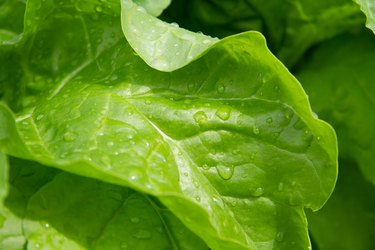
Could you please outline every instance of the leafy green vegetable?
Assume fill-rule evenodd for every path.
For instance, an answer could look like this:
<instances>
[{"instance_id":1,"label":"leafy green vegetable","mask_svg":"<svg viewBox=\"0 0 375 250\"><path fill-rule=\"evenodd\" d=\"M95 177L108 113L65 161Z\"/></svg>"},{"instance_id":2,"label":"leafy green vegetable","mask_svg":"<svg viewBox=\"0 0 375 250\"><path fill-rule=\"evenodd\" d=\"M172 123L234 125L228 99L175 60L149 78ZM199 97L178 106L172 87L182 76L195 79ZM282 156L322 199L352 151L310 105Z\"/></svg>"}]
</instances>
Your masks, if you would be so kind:
<instances>
[{"instance_id":1,"label":"leafy green vegetable","mask_svg":"<svg viewBox=\"0 0 375 250\"><path fill-rule=\"evenodd\" d=\"M338 136L341 161L340 168L340 173L337 186L331 198L323 209L316 213L309 213L309 227L313 237L320 250L331 249L361 249L365 250L374 248L373 234L375 227L374 213L375 199L375 189L367 180L375 184L375 169L374 160L375 150L373 129L375 122L373 113L375 108L373 95L375 91L373 84L375 75L374 70L375 64L373 59L375 55L374 36L368 32L355 35L340 36L320 46L312 52L309 62L300 66L300 71L297 75L308 93L314 110L324 119L330 122L336 129Z\"/></svg>"},{"instance_id":2,"label":"leafy green vegetable","mask_svg":"<svg viewBox=\"0 0 375 250\"><path fill-rule=\"evenodd\" d=\"M20 34L23 30L23 17L25 9L25 2L18 0L2 0L0 3L0 45L5 44L12 40L17 39Z\"/></svg>"},{"instance_id":3,"label":"leafy green vegetable","mask_svg":"<svg viewBox=\"0 0 375 250\"><path fill-rule=\"evenodd\" d=\"M314 111L318 113L320 117L330 122L335 128L339 137L341 157L352 159L356 161L364 174L371 182L375 183L375 142L374 144L375 132L373 129L375 125L375 101L374 96L370 93L375 93L373 82L375 78L375 62L373 59L375 56L375 49L374 36L371 34L363 34L358 36L349 35L338 37L320 47L314 52L312 57L308 64L304 65L297 75L309 95Z\"/></svg>"},{"instance_id":4,"label":"leafy green vegetable","mask_svg":"<svg viewBox=\"0 0 375 250\"><path fill-rule=\"evenodd\" d=\"M46 1L27 0L22 36L0 45L0 58L3 70L1 77L0 132L0 150L6 154L0 162L5 172L7 167L5 158L11 156L9 180L2 181L9 191L0 211L6 220L0 232L1 246L17 249L107 249L111 248L158 249L308 249L310 245L304 208L320 209L327 200L333 189L337 175L337 150L335 133L330 126L314 117L304 91L299 83L268 49L264 37L258 32L248 32L231 36L218 41L201 34L191 32L161 21L155 17L168 5L170 1L148 1L112 0ZM155 28L155 42L147 36Z\"/></svg>"},{"instance_id":5,"label":"leafy green vegetable","mask_svg":"<svg viewBox=\"0 0 375 250\"><path fill-rule=\"evenodd\" d=\"M333 249L348 250L354 249L363 250L375 249L375 244L373 238L373 233L375 230L375 187L364 178L356 165L349 161L340 161L340 173L334 193L323 209L315 213L308 213L309 228L313 238L317 244L319 250L329 250Z\"/></svg>"},{"instance_id":6,"label":"leafy green vegetable","mask_svg":"<svg viewBox=\"0 0 375 250\"><path fill-rule=\"evenodd\" d=\"M132 0L122 0L122 29L129 43L135 51L147 64L156 69L164 71L173 71L186 65L200 55L209 47L213 45L218 39L213 38L186 30L180 28L175 24L168 24L148 14L147 11L159 13L160 6L142 6L134 4ZM158 8L154 12L153 8Z\"/></svg>"},{"instance_id":7,"label":"leafy green vegetable","mask_svg":"<svg viewBox=\"0 0 375 250\"><path fill-rule=\"evenodd\" d=\"M371 0L355 0L360 6L362 11L364 12L367 18L366 26L369 28L375 33L375 2Z\"/></svg>"}]
</instances>

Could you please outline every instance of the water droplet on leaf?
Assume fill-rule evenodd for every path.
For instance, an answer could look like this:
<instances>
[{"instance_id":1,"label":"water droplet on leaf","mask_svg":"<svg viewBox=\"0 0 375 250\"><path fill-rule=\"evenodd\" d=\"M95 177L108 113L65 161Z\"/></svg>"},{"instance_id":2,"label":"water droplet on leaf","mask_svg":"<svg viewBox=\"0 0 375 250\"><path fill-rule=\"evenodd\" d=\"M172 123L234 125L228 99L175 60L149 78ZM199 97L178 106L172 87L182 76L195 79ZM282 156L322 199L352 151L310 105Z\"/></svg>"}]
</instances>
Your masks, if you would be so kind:
<instances>
[{"instance_id":1,"label":"water droplet on leaf","mask_svg":"<svg viewBox=\"0 0 375 250\"><path fill-rule=\"evenodd\" d=\"M253 127L253 133L256 135L258 135L260 132L258 127L254 126Z\"/></svg>"},{"instance_id":2,"label":"water droplet on leaf","mask_svg":"<svg viewBox=\"0 0 375 250\"><path fill-rule=\"evenodd\" d=\"M67 142L71 142L75 140L77 136L74 132L68 131L70 132L66 132L63 136L63 139Z\"/></svg>"},{"instance_id":3,"label":"water droplet on leaf","mask_svg":"<svg viewBox=\"0 0 375 250\"><path fill-rule=\"evenodd\" d=\"M220 118L222 120L228 120L230 116L231 111L230 109L226 107L221 107L223 108L218 109L216 113L216 116Z\"/></svg>"},{"instance_id":4,"label":"water droplet on leaf","mask_svg":"<svg viewBox=\"0 0 375 250\"><path fill-rule=\"evenodd\" d=\"M253 196L258 197L264 194L264 189L261 187L259 187L256 189L255 190L252 194Z\"/></svg>"},{"instance_id":5,"label":"water droplet on leaf","mask_svg":"<svg viewBox=\"0 0 375 250\"><path fill-rule=\"evenodd\" d=\"M216 166L217 171L220 177L225 180L229 180L233 175L234 171L234 167L233 166L229 166L221 165L221 164Z\"/></svg>"},{"instance_id":6,"label":"water droplet on leaf","mask_svg":"<svg viewBox=\"0 0 375 250\"><path fill-rule=\"evenodd\" d=\"M200 125L206 123L208 119L208 118L205 112L203 111L199 111L195 113L193 117L195 121L196 122Z\"/></svg>"},{"instance_id":7,"label":"water droplet on leaf","mask_svg":"<svg viewBox=\"0 0 375 250\"><path fill-rule=\"evenodd\" d=\"M203 164L202 167L204 170L209 170L211 167L207 164Z\"/></svg>"},{"instance_id":8,"label":"water droplet on leaf","mask_svg":"<svg viewBox=\"0 0 375 250\"><path fill-rule=\"evenodd\" d=\"M152 235L149 231L145 230L138 230L133 236L134 238L139 239L150 239Z\"/></svg>"},{"instance_id":9,"label":"water droplet on leaf","mask_svg":"<svg viewBox=\"0 0 375 250\"><path fill-rule=\"evenodd\" d=\"M101 6L97 6L96 5L95 10L100 13L101 11L102 13L103 9Z\"/></svg>"},{"instance_id":10,"label":"water droplet on leaf","mask_svg":"<svg viewBox=\"0 0 375 250\"><path fill-rule=\"evenodd\" d=\"M139 223L140 221L141 220L137 217L133 217L129 220L133 223Z\"/></svg>"},{"instance_id":11,"label":"water droplet on leaf","mask_svg":"<svg viewBox=\"0 0 375 250\"><path fill-rule=\"evenodd\" d=\"M224 84L219 84L217 88L217 92L220 94L224 93L225 92L225 88Z\"/></svg>"},{"instance_id":12,"label":"water droplet on leaf","mask_svg":"<svg viewBox=\"0 0 375 250\"><path fill-rule=\"evenodd\" d=\"M179 28L179 27L178 23L174 22L173 23L172 21L171 26L178 28Z\"/></svg>"},{"instance_id":13,"label":"water droplet on leaf","mask_svg":"<svg viewBox=\"0 0 375 250\"><path fill-rule=\"evenodd\" d=\"M278 232L276 236L276 241L280 242L283 241L284 237L284 233L282 232Z\"/></svg>"}]
</instances>

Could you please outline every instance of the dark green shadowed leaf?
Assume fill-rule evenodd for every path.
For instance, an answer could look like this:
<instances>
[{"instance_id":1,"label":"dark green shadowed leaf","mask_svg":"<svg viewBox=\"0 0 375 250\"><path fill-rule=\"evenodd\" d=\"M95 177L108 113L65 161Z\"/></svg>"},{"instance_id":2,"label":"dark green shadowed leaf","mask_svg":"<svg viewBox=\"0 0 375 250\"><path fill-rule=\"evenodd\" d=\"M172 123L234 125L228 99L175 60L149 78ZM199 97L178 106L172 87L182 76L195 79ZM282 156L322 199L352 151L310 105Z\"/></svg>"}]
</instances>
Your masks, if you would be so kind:
<instances>
[{"instance_id":1,"label":"dark green shadowed leaf","mask_svg":"<svg viewBox=\"0 0 375 250\"><path fill-rule=\"evenodd\" d=\"M335 190L328 202L320 211L314 213L310 211L308 213L309 228L313 238L317 245L319 250L329 250L333 249L342 250L367 250L375 248L374 238L375 226L375 187L364 178L358 167L352 162L344 160L340 162L340 173Z\"/></svg>"},{"instance_id":2,"label":"dark green shadowed leaf","mask_svg":"<svg viewBox=\"0 0 375 250\"><path fill-rule=\"evenodd\" d=\"M313 54L310 62L303 67L297 75L308 93L314 110L321 118L326 120L334 126L337 132L339 138L340 156L347 159L352 159L356 161L366 178L375 183L375 145L374 141L375 137L375 101L373 93L375 93L374 83L375 75L375 49L374 36L369 32L356 36L342 36L328 42L317 49Z\"/></svg>"},{"instance_id":3,"label":"dark green shadowed leaf","mask_svg":"<svg viewBox=\"0 0 375 250\"><path fill-rule=\"evenodd\" d=\"M264 38L258 33L250 32L227 38L215 44L204 55L177 71L166 73L152 69L141 60L121 36L120 19L112 14L120 7L101 8L80 2L59 4L48 0L37 9L30 0L26 17L40 16L43 22L36 22L25 30L25 36L17 49L22 58L23 80L16 82L27 89L19 97L23 102L15 116L4 105L0 107L4 138L0 145L9 154L34 160L73 173L128 187L156 197L188 228L203 239L213 249L306 249L310 246L303 206L319 210L332 192L337 172L337 154L335 133L327 124L313 117L305 93L297 81L266 47ZM29 222L26 235L36 234L34 244L45 244L40 235L44 226ZM38 211L29 204L39 204L38 192L29 202L28 212L32 217ZM50 183L70 183L68 179L82 178L76 176L67 178L62 173ZM77 239L72 243L87 248L89 239ZM60 224L56 230L65 235L80 237L79 233L62 231ZM38 87L30 91L29 86L33 79ZM46 52L40 55L39 43L43 44ZM55 15L45 15L50 9ZM56 217L51 215L49 221Z\"/></svg>"},{"instance_id":4,"label":"dark green shadowed leaf","mask_svg":"<svg viewBox=\"0 0 375 250\"><path fill-rule=\"evenodd\" d=\"M188 230L172 215L170 211L149 197L126 188L112 185L91 179L69 174L27 161L12 159L11 163L10 180L11 191L5 201L5 209L14 216L22 230L22 235L27 241L27 249L101 249L105 250L110 249L189 249L208 250L204 243ZM23 249L21 246L3 249ZM11 239L11 236L6 236L4 241Z\"/></svg>"},{"instance_id":5,"label":"dark green shadowed leaf","mask_svg":"<svg viewBox=\"0 0 375 250\"><path fill-rule=\"evenodd\" d=\"M18 39L23 30L23 26L24 18L23 18L25 10L25 1L21 0L1 0L0 3L0 47L5 44L13 43L14 41Z\"/></svg>"},{"instance_id":6,"label":"dark green shadowed leaf","mask_svg":"<svg viewBox=\"0 0 375 250\"><path fill-rule=\"evenodd\" d=\"M365 22L358 6L351 1L345 0L327 0L323 1L309 0L294 0L290 1L266 0L177 0L172 2L171 6L163 17L166 20L172 21L180 23L183 27L197 31L202 31L206 34L214 36L222 37L250 30L256 30L261 32L267 37L267 42L272 50L287 66L292 67L311 46L336 35L362 26Z\"/></svg>"}]
</instances>

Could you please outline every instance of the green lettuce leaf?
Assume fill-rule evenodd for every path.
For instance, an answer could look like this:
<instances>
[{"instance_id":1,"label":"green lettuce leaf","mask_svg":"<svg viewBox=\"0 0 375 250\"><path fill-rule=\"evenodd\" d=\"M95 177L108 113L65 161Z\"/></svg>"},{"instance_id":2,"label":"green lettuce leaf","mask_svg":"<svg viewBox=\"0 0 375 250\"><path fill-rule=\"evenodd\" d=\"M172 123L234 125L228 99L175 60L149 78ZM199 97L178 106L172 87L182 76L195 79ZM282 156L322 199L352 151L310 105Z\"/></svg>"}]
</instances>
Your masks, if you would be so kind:
<instances>
[{"instance_id":1,"label":"green lettuce leaf","mask_svg":"<svg viewBox=\"0 0 375 250\"><path fill-rule=\"evenodd\" d=\"M310 212L308 214L309 228L313 239L316 243L319 250L329 250L333 249L348 250L356 249L357 250L366 250L375 248L375 244L373 238L373 234L375 230L375 187L364 178L358 167L355 163L348 161L340 161L340 173L335 190L326 205L319 211L314 213Z\"/></svg>"},{"instance_id":2,"label":"green lettuce leaf","mask_svg":"<svg viewBox=\"0 0 375 250\"><path fill-rule=\"evenodd\" d=\"M0 3L0 46L4 44L10 43L18 39L23 30L23 23L24 19L23 17L25 10L25 1L19 0L2 0Z\"/></svg>"},{"instance_id":3,"label":"green lettuce leaf","mask_svg":"<svg viewBox=\"0 0 375 250\"><path fill-rule=\"evenodd\" d=\"M303 66L297 74L310 98L314 111L322 118L332 124L336 130L339 138L340 157L355 160L366 178L375 184L375 132L373 129L375 126L375 101L374 96L375 90L373 82L375 78L375 62L373 59L375 55L374 35L368 32L357 36L349 35L338 37L322 45L314 51L313 55L307 64Z\"/></svg>"},{"instance_id":4,"label":"green lettuce leaf","mask_svg":"<svg viewBox=\"0 0 375 250\"><path fill-rule=\"evenodd\" d=\"M10 52L19 58L10 68L17 64L21 72L19 78L2 81L6 91L11 92L10 87L15 83L20 91L18 96L19 104L12 106L12 111L4 105L0 105L1 136L0 148L8 154L35 161L76 174L127 187L155 197L188 228L203 239L211 249L305 249L310 246L303 207L318 209L325 203L333 189L337 173L337 154L335 134L331 127L313 116L306 95L298 82L278 60L267 49L264 38L258 32L249 32L228 38L216 43L200 57L175 72L161 72L150 67L137 55L123 37L120 25L120 7L118 2L77 1L73 2L38 1L28 0L25 18L26 25L21 41L10 47ZM28 224L26 238L36 234L34 244L49 244L49 240L41 238L42 227L33 225L35 221ZM68 177L57 177L58 186L80 177L72 175ZM75 238L71 243L88 248L87 241ZM60 233L71 237L78 236L72 228L62 232L59 226ZM57 216L51 215L50 220Z\"/></svg>"},{"instance_id":5,"label":"green lettuce leaf","mask_svg":"<svg viewBox=\"0 0 375 250\"><path fill-rule=\"evenodd\" d=\"M375 34L375 2L371 0L354 0L360 5L362 12L364 12L367 18L366 25L369 29L371 29Z\"/></svg>"},{"instance_id":6,"label":"green lettuce leaf","mask_svg":"<svg viewBox=\"0 0 375 250\"><path fill-rule=\"evenodd\" d=\"M364 24L364 18L357 5L351 1L345 0L339 0L319 1L311 0L307 1L299 0L286 1L242 0L228 0L224 1L220 0L178 0L172 2L171 6L165 16L165 20L173 20L179 23L184 27L197 31L202 31L207 34L220 37L250 30L256 30L262 32L266 37L268 43L272 50L287 66L292 67L312 45L313 45L341 33L360 27Z\"/></svg>"},{"instance_id":7,"label":"green lettuce leaf","mask_svg":"<svg viewBox=\"0 0 375 250\"><path fill-rule=\"evenodd\" d=\"M146 4L142 6L134 4L132 0L122 0L122 28L127 40L136 52L147 64L156 69L163 71L173 71L186 65L199 56L219 39L196 33L180 28L175 24L169 24L164 22L149 14L147 11L153 13L153 7ZM157 3L158 1L153 1Z\"/></svg>"},{"instance_id":8,"label":"green lettuce leaf","mask_svg":"<svg viewBox=\"0 0 375 250\"><path fill-rule=\"evenodd\" d=\"M66 173L42 166L32 162L12 158L10 176L10 191L0 212L6 211L14 216L12 228L6 219L5 226L1 230L1 249L23 249L23 244L28 249L101 249L105 250L110 249L209 249L203 242L183 226L179 220L167 209L152 198L145 195L123 187L112 185L95 180ZM19 230L16 242L14 236L9 232L17 226ZM20 243L17 245L10 245L9 243Z\"/></svg>"}]
</instances>

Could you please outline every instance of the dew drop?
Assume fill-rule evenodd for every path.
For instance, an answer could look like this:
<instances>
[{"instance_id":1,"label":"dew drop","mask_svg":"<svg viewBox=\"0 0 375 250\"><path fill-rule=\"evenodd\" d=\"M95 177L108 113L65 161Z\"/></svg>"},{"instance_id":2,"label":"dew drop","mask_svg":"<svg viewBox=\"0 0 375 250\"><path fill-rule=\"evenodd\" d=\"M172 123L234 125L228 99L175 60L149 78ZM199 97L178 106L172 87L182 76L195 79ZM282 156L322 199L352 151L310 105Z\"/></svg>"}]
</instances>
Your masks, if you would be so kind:
<instances>
[{"instance_id":1,"label":"dew drop","mask_svg":"<svg viewBox=\"0 0 375 250\"><path fill-rule=\"evenodd\" d=\"M195 198L199 203L201 199L199 196L196 196Z\"/></svg>"},{"instance_id":2,"label":"dew drop","mask_svg":"<svg viewBox=\"0 0 375 250\"><path fill-rule=\"evenodd\" d=\"M264 194L264 189L261 187L259 187L256 189L255 190L252 194L253 196L258 197Z\"/></svg>"},{"instance_id":3,"label":"dew drop","mask_svg":"<svg viewBox=\"0 0 375 250\"><path fill-rule=\"evenodd\" d=\"M188 172L184 172L183 175L187 177L188 175L189 177L189 173Z\"/></svg>"},{"instance_id":4,"label":"dew drop","mask_svg":"<svg viewBox=\"0 0 375 250\"><path fill-rule=\"evenodd\" d=\"M138 179L136 175L131 175L130 178L131 181L134 181Z\"/></svg>"},{"instance_id":5,"label":"dew drop","mask_svg":"<svg viewBox=\"0 0 375 250\"><path fill-rule=\"evenodd\" d=\"M75 140L77 136L74 132L68 131L70 132L66 132L63 136L63 139L67 142L71 142Z\"/></svg>"},{"instance_id":6,"label":"dew drop","mask_svg":"<svg viewBox=\"0 0 375 250\"><path fill-rule=\"evenodd\" d=\"M322 139L320 138L322 137L318 136L316 137L317 141L320 141Z\"/></svg>"},{"instance_id":7,"label":"dew drop","mask_svg":"<svg viewBox=\"0 0 375 250\"><path fill-rule=\"evenodd\" d=\"M199 187L199 183L197 181L193 181L193 184L195 188L198 188Z\"/></svg>"},{"instance_id":8,"label":"dew drop","mask_svg":"<svg viewBox=\"0 0 375 250\"><path fill-rule=\"evenodd\" d=\"M217 88L217 92L220 94L224 93L225 92L225 88L224 84L219 84Z\"/></svg>"},{"instance_id":9,"label":"dew drop","mask_svg":"<svg viewBox=\"0 0 375 250\"><path fill-rule=\"evenodd\" d=\"M171 25L172 26L176 28L180 28L179 27L178 23L174 22L172 22Z\"/></svg>"},{"instance_id":10,"label":"dew drop","mask_svg":"<svg viewBox=\"0 0 375 250\"><path fill-rule=\"evenodd\" d=\"M134 238L139 239L150 239L152 235L149 231L145 230L141 230L143 229L139 230L133 235Z\"/></svg>"},{"instance_id":11,"label":"dew drop","mask_svg":"<svg viewBox=\"0 0 375 250\"><path fill-rule=\"evenodd\" d=\"M202 167L204 170L209 170L211 167L207 164L203 164Z\"/></svg>"},{"instance_id":12,"label":"dew drop","mask_svg":"<svg viewBox=\"0 0 375 250\"><path fill-rule=\"evenodd\" d=\"M266 122L269 124L273 122L273 119L270 117L266 119Z\"/></svg>"},{"instance_id":13,"label":"dew drop","mask_svg":"<svg viewBox=\"0 0 375 250\"><path fill-rule=\"evenodd\" d=\"M235 201L233 201L229 204L233 207L236 207L237 206L237 202Z\"/></svg>"},{"instance_id":14,"label":"dew drop","mask_svg":"<svg viewBox=\"0 0 375 250\"><path fill-rule=\"evenodd\" d=\"M100 13L101 11L102 13L103 9L101 6L97 6L96 5L95 10Z\"/></svg>"},{"instance_id":15,"label":"dew drop","mask_svg":"<svg viewBox=\"0 0 375 250\"><path fill-rule=\"evenodd\" d=\"M146 13L146 11L143 7L139 6L138 7L137 5L136 10L143 13Z\"/></svg>"},{"instance_id":16,"label":"dew drop","mask_svg":"<svg viewBox=\"0 0 375 250\"><path fill-rule=\"evenodd\" d=\"M288 109L286 109L284 115L284 117L288 120L290 120L293 116L294 114L292 110Z\"/></svg>"},{"instance_id":17,"label":"dew drop","mask_svg":"<svg viewBox=\"0 0 375 250\"><path fill-rule=\"evenodd\" d=\"M223 108L218 109L215 114L216 114L216 116L220 118L222 120L228 120L230 116L231 111L230 109L226 107L221 107Z\"/></svg>"},{"instance_id":18,"label":"dew drop","mask_svg":"<svg viewBox=\"0 0 375 250\"><path fill-rule=\"evenodd\" d=\"M254 126L253 127L253 133L256 135L258 135L260 132L258 127Z\"/></svg>"},{"instance_id":19,"label":"dew drop","mask_svg":"<svg viewBox=\"0 0 375 250\"><path fill-rule=\"evenodd\" d=\"M133 217L129 220L133 223L139 223L140 221L141 220L137 217Z\"/></svg>"},{"instance_id":20,"label":"dew drop","mask_svg":"<svg viewBox=\"0 0 375 250\"><path fill-rule=\"evenodd\" d=\"M256 153L254 152L252 152L250 156L250 159L253 161L255 159Z\"/></svg>"},{"instance_id":21,"label":"dew drop","mask_svg":"<svg viewBox=\"0 0 375 250\"><path fill-rule=\"evenodd\" d=\"M38 121L42 119L43 119L44 115L42 114L41 114L37 116L36 119Z\"/></svg>"},{"instance_id":22,"label":"dew drop","mask_svg":"<svg viewBox=\"0 0 375 250\"><path fill-rule=\"evenodd\" d=\"M282 232L278 232L276 236L276 241L280 242L283 241L284 237L284 233Z\"/></svg>"},{"instance_id":23,"label":"dew drop","mask_svg":"<svg viewBox=\"0 0 375 250\"><path fill-rule=\"evenodd\" d=\"M232 165L231 167L219 164L219 165L216 166L217 171L220 177L225 180L229 180L233 175L234 171L234 167Z\"/></svg>"},{"instance_id":24,"label":"dew drop","mask_svg":"<svg viewBox=\"0 0 375 250\"><path fill-rule=\"evenodd\" d=\"M282 182L280 182L278 186L278 191L282 191L284 188L284 183Z\"/></svg>"},{"instance_id":25,"label":"dew drop","mask_svg":"<svg viewBox=\"0 0 375 250\"><path fill-rule=\"evenodd\" d=\"M45 228L49 228L51 226L47 223L45 223L44 226Z\"/></svg>"},{"instance_id":26,"label":"dew drop","mask_svg":"<svg viewBox=\"0 0 375 250\"><path fill-rule=\"evenodd\" d=\"M208 119L208 118L205 112L203 111L199 111L195 113L193 117L195 121L196 122L200 125L206 123Z\"/></svg>"},{"instance_id":27,"label":"dew drop","mask_svg":"<svg viewBox=\"0 0 375 250\"><path fill-rule=\"evenodd\" d=\"M149 104L153 103L149 100L145 100L144 103L149 105Z\"/></svg>"}]
</instances>

